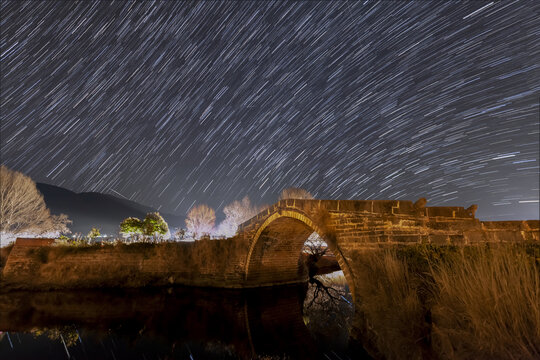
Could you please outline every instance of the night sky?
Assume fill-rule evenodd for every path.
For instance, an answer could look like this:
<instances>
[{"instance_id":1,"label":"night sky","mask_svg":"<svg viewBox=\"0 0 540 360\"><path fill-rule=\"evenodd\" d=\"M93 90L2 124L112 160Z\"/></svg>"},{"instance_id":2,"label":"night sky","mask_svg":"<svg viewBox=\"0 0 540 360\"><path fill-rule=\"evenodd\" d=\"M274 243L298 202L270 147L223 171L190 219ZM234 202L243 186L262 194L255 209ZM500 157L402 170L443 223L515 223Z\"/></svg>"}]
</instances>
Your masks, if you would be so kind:
<instances>
[{"instance_id":1,"label":"night sky","mask_svg":"<svg viewBox=\"0 0 540 360\"><path fill-rule=\"evenodd\" d=\"M283 187L303 187L322 199L428 199L428 205L479 205L478 218L496 220L538 218L539 181L540 5L539 1L450 3L446 2L254 2L81 2L1 1L1 162L40 181L78 191L96 191L130 199L182 216L196 203L205 203L217 209L247 195L257 204L274 203Z\"/></svg>"}]
</instances>

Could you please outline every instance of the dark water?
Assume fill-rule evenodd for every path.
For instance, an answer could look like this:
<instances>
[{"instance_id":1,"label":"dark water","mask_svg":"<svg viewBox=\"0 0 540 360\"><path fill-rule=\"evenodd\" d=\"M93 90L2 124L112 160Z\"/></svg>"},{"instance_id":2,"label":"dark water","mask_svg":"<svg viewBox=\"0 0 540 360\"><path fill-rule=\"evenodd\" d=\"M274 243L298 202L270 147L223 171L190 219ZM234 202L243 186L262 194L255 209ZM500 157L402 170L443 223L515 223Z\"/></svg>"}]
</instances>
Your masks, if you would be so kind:
<instances>
[{"instance_id":1,"label":"dark water","mask_svg":"<svg viewBox=\"0 0 540 360\"><path fill-rule=\"evenodd\" d=\"M62 291L31 293L27 292L0 294L0 359L261 359L361 359L368 358L358 342L350 338L349 330L354 316L352 301L345 285L335 285L325 281L306 285L255 289L247 291L186 288L132 289L101 291Z\"/></svg>"}]
</instances>

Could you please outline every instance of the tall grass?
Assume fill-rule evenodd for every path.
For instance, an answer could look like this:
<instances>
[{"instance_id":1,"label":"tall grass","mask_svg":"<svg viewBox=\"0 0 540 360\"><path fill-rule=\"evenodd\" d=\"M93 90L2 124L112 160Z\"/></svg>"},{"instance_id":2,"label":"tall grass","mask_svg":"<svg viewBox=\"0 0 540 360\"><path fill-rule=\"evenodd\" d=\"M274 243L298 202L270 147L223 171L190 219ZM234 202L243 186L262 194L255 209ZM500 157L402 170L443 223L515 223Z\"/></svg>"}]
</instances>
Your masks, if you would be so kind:
<instances>
[{"instance_id":1,"label":"tall grass","mask_svg":"<svg viewBox=\"0 0 540 360\"><path fill-rule=\"evenodd\" d=\"M358 310L365 315L371 342L370 346L375 347L382 357L390 359L417 359L422 358L422 347L417 344L424 338L426 333L423 307L417 292L421 280L410 271L406 262L397 257L396 251L384 250L383 251L362 253L356 263L360 264L359 268L355 271L357 279L356 284L356 293L360 296Z\"/></svg>"},{"instance_id":2,"label":"tall grass","mask_svg":"<svg viewBox=\"0 0 540 360\"><path fill-rule=\"evenodd\" d=\"M385 249L357 254L355 273L359 309L365 317L370 340L382 357L393 359L409 358L474 359L540 359L540 271L537 260L528 250L540 248L539 243L532 246L502 244L494 247L447 247L421 246L404 249Z\"/></svg>"},{"instance_id":3,"label":"tall grass","mask_svg":"<svg viewBox=\"0 0 540 360\"><path fill-rule=\"evenodd\" d=\"M539 269L533 258L527 255L523 249L515 246L503 246L492 249L480 248L476 257L463 256L433 267L431 273L437 292L433 309L433 329L434 349L445 358L479 358L540 359L540 276Z\"/></svg>"}]
</instances>

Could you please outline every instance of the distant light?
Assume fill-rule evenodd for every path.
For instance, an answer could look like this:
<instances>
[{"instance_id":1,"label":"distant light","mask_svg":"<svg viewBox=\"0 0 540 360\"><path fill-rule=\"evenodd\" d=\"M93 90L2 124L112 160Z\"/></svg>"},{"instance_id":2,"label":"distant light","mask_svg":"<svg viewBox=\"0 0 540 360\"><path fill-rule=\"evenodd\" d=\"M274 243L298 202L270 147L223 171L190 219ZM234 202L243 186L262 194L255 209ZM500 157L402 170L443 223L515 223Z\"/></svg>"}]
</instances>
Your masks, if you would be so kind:
<instances>
[{"instance_id":1,"label":"distant light","mask_svg":"<svg viewBox=\"0 0 540 360\"><path fill-rule=\"evenodd\" d=\"M539 203L539 200L522 200L520 201L518 202L520 203Z\"/></svg>"}]
</instances>

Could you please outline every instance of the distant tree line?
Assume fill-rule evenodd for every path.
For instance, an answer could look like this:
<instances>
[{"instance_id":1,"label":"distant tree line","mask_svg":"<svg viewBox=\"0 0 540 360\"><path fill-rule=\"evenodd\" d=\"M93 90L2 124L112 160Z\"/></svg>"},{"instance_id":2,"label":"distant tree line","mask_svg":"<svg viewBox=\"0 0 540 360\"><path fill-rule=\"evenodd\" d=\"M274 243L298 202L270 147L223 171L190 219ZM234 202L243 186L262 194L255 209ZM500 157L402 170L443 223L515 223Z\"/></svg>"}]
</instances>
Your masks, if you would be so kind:
<instances>
[{"instance_id":1,"label":"distant tree line","mask_svg":"<svg viewBox=\"0 0 540 360\"><path fill-rule=\"evenodd\" d=\"M22 234L26 236L37 235L58 236L71 233L68 227L71 222L65 214L52 215L46 205L42 195L38 190L35 183L30 177L1 165L0 170L0 232L5 237L13 238ZM254 206L246 195L242 200L234 201L222 209L226 219L216 226L216 217L214 209L204 204L194 206L189 212L185 221L186 229L177 229L172 236L178 239L189 237L195 239L213 236L230 237L235 235L239 225L253 217L268 206ZM125 218L120 225L120 232L136 241L161 241L169 231L168 224L158 212L147 213L143 220L133 217ZM288 188L283 190L279 196L279 200L288 199L313 199L312 195L306 190L298 188ZM89 240L94 240L101 235L98 227L93 227L85 238Z\"/></svg>"}]
</instances>

